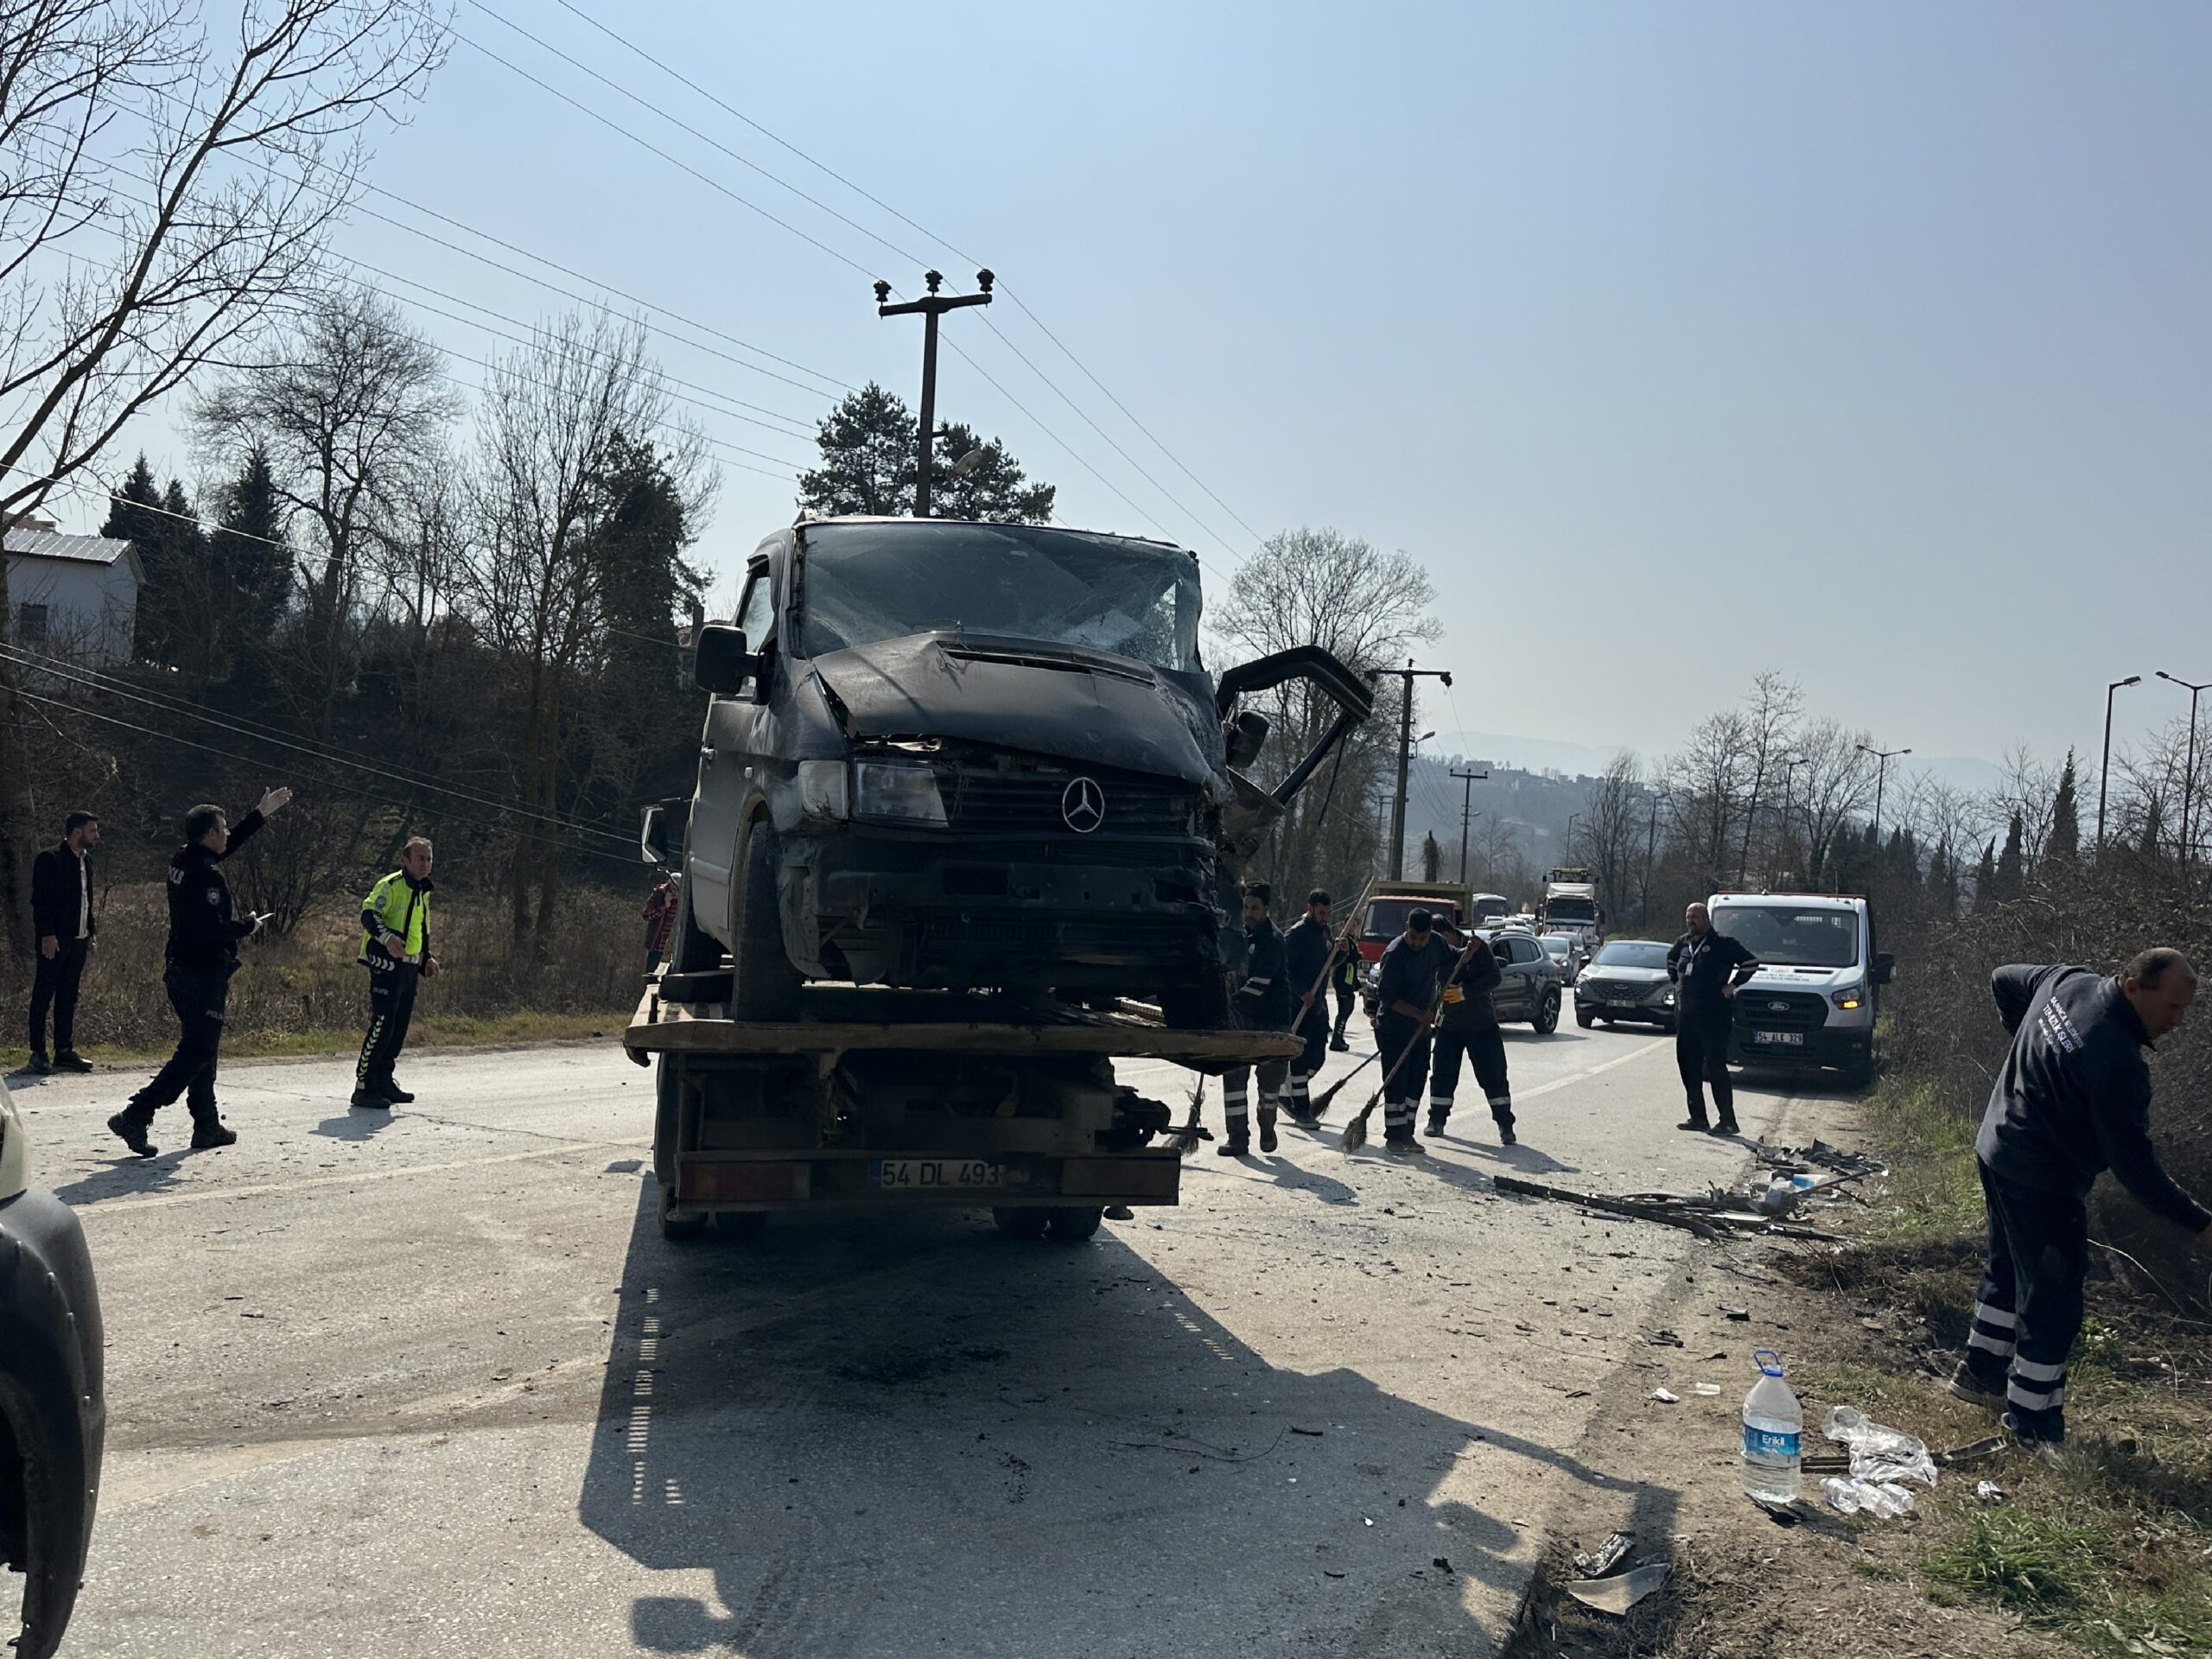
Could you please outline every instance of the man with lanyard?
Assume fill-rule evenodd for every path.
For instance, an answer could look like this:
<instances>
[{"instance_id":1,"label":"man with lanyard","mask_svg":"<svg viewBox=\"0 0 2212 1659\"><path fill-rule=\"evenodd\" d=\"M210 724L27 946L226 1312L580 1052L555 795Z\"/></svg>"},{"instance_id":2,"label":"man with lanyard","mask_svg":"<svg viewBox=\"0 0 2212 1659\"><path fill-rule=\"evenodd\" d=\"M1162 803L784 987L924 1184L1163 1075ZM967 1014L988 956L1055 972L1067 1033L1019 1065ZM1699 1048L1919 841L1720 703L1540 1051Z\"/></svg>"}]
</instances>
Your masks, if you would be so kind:
<instances>
[{"instance_id":1,"label":"man with lanyard","mask_svg":"<svg viewBox=\"0 0 2212 1659\"><path fill-rule=\"evenodd\" d=\"M369 970L371 1017L357 1065L356 1084L351 1103L353 1108L389 1111L393 1104L410 1103L416 1096L398 1085L394 1069L410 1024L418 978L435 977L440 969L430 948L433 845L426 837L416 836L404 843L402 868L380 878L364 901L362 941L357 961Z\"/></svg>"},{"instance_id":2,"label":"man with lanyard","mask_svg":"<svg viewBox=\"0 0 2212 1659\"><path fill-rule=\"evenodd\" d=\"M1429 1070L1431 1024L1446 976L1452 973L1456 953L1434 931L1430 911L1418 906L1408 912L1404 933L1384 950L1377 974L1379 1062L1384 1070L1383 1103L1386 1151L1401 1154L1421 1154L1424 1150L1414 1133L1416 1104Z\"/></svg>"},{"instance_id":3,"label":"man with lanyard","mask_svg":"<svg viewBox=\"0 0 2212 1659\"><path fill-rule=\"evenodd\" d=\"M1685 911L1686 932L1670 947L1667 959L1668 976L1677 986L1677 1062L1688 1104L1688 1116L1677 1128L1729 1137L1741 1133L1733 1112L1732 1089L1726 1068L1734 993L1758 970L1758 962L1740 942L1713 929L1707 905L1693 902ZM1718 1122L1708 1123L1703 1090L1709 1084Z\"/></svg>"},{"instance_id":4,"label":"man with lanyard","mask_svg":"<svg viewBox=\"0 0 2212 1659\"><path fill-rule=\"evenodd\" d=\"M185 817L185 845L173 856L168 875L169 923L163 983L180 1022L180 1040L170 1059L107 1125L135 1154L149 1158L157 1154L146 1135L156 1110L185 1095L194 1127L191 1145L196 1150L233 1145L238 1137L221 1122L214 1091L230 980L238 968L238 944L260 931L265 917L234 917L232 896L219 867L292 798L289 787L266 791L255 809L232 831L223 808L210 803L194 807Z\"/></svg>"},{"instance_id":5,"label":"man with lanyard","mask_svg":"<svg viewBox=\"0 0 2212 1659\"><path fill-rule=\"evenodd\" d=\"M1269 918L1272 889L1263 882L1248 886L1242 903L1246 944L1245 968L1231 1005L1238 1028L1281 1032L1291 1029L1292 997L1285 963L1284 938ZM1224 1086L1227 1139L1215 1150L1223 1157L1249 1154L1249 1093L1254 1067L1240 1065L1224 1071ZM1259 1062L1261 1151L1273 1154L1277 1148L1276 1125L1279 1099L1289 1065L1286 1059L1275 1058Z\"/></svg>"},{"instance_id":6,"label":"man with lanyard","mask_svg":"<svg viewBox=\"0 0 2212 1659\"><path fill-rule=\"evenodd\" d=\"M1294 1122L1309 1128L1316 1122L1310 1107L1310 1080L1325 1065L1329 1031L1327 1010L1328 987L1324 977L1331 968L1336 945L1331 931L1332 912L1330 894L1318 887L1310 892L1305 915L1282 936L1289 994L1300 999L1294 1012L1292 1029L1305 1040L1304 1052L1289 1065L1289 1111Z\"/></svg>"},{"instance_id":7,"label":"man with lanyard","mask_svg":"<svg viewBox=\"0 0 2212 1659\"><path fill-rule=\"evenodd\" d=\"M38 948L29 1015L30 1054L27 1070L36 1076L56 1071L82 1074L94 1068L74 1051L73 1029L82 976L96 931L94 883L88 853L99 841L99 821L90 813L76 810L66 817L64 837L58 846L40 851L34 862L32 886L34 931ZM54 1047L49 1061L46 1030L48 1008L52 1010Z\"/></svg>"},{"instance_id":8,"label":"man with lanyard","mask_svg":"<svg viewBox=\"0 0 2212 1659\"><path fill-rule=\"evenodd\" d=\"M1427 1135L1433 1139L1443 1135L1452 1109L1463 1056L1468 1060L1490 1106L1503 1146L1516 1145L1506 1056L1493 996L1503 974L1487 941L1478 933L1446 994L1433 1041L1433 1062L1428 1088ZM1457 950L1466 944L1450 925L1439 925L1446 944Z\"/></svg>"},{"instance_id":9,"label":"man with lanyard","mask_svg":"<svg viewBox=\"0 0 2212 1659\"><path fill-rule=\"evenodd\" d=\"M2200 1249L2212 1243L2212 1213L2169 1178L2148 1135L2152 1084L2143 1052L2180 1025L2198 984L2193 966L2177 950L2158 947L2141 953L2113 978L2083 966L2016 964L1998 969L1991 989L2012 1043L1976 1138L1977 1163L1987 1206L1990 1243L1966 1354L1950 1384L1951 1393L1980 1404L2009 1407L2003 1422L2024 1446L2063 1446L2066 1362L2082 1321L2087 1247L2086 1199L2099 1172L2107 1167L2147 1210L2193 1235Z\"/></svg>"}]
</instances>

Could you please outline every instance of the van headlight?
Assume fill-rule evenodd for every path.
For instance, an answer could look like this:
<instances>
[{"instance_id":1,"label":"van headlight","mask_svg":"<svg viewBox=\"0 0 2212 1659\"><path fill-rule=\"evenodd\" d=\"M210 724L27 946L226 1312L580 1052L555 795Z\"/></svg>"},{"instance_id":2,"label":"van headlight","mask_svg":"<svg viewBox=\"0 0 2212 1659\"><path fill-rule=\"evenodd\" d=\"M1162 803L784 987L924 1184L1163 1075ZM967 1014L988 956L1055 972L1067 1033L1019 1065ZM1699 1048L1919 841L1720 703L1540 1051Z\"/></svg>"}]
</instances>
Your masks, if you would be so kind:
<instances>
[{"instance_id":1,"label":"van headlight","mask_svg":"<svg viewBox=\"0 0 2212 1659\"><path fill-rule=\"evenodd\" d=\"M1847 1011L1857 1010L1864 1005L1866 999L1866 988L1862 985L1855 985L1837 989L1831 993L1830 999L1836 1009Z\"/></svg>"},{"instance_id":2,"label":"van headlight","mask_svg":"<svg viewBox=\"0 0 2212 1659\"><path fill-rule=\"evenodd\" d=\"M797 769L797 785L802 811L809 817L842 822L850 816L847 763L842 760L807 760L799 761Z\"/></svg>"},{"instance_id":3,"label":"van headlight","mask_svg":"<svg viewBox=\"0 0 2212 1659\"><path fill-rule=\"evenodd\" d=\"M903 823L943 825L949 822L933 768L925 764L863 761L854 766L854 817Z\"/></svg>"}]
</instances>

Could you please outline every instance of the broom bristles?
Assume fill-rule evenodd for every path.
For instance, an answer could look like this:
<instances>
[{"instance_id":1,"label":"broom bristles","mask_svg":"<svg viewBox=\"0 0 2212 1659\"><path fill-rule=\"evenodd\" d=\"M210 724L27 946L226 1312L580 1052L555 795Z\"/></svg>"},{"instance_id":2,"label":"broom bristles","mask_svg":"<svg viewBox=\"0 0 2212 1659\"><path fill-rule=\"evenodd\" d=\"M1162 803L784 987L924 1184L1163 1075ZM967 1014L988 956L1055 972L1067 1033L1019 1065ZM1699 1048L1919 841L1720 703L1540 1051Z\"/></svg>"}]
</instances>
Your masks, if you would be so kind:
<instances>
[{"instance_id":1,"label":"broom bristles","mask_svg":"<svg viewBox=\"0 0 2212 1659\"><path fill-rule=\"evenodd\" d=\"M1173 1132L1166 1144L1173 1148L1179 1158L1187 1158L1192 1155L1202 1139L1211 1138L1209 1133L1201 1126L1200 1115L1205 1089L1205 1081L1202 1076L1192 1090L1188 1120Z\"/></svg>"},{"instance_id":2,"label":"broom bristles","mask_svg":"<svg viewBox=\"0 0 2212 1659\"><path fill-rule=\"evenodd\" d=\"M1340 1139L1340 1150L1346 1154L1355 1153L1365 1145L1368 1138L1367 1123L1375 1108L1376 1101L1372 1100L1345 1126Z\"/></svg>"}]
</instances>

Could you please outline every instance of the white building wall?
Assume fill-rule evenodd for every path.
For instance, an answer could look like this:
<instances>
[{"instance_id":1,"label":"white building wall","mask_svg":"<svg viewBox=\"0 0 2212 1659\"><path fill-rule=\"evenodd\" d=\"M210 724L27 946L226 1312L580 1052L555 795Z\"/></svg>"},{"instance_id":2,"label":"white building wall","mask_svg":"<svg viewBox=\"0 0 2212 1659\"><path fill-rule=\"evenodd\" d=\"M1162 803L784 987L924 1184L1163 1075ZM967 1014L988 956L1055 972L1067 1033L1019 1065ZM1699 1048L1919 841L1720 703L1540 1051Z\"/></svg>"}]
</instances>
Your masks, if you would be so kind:
<instances>
[{"instance_id":1,"label":"white building wall","mask_svg":"<svg viewBox=\"0 0 2212 1659\"><path fill-rule=\"evenodd\" d=\"M108 563L11 555L7 557L7 595L12 610L10 635L20 646L89 666L111 666L131 660L138 581L135 551ZM25 639L25 606L45 607L46 639L43 644Z\"/></svg>"}]
</instances>

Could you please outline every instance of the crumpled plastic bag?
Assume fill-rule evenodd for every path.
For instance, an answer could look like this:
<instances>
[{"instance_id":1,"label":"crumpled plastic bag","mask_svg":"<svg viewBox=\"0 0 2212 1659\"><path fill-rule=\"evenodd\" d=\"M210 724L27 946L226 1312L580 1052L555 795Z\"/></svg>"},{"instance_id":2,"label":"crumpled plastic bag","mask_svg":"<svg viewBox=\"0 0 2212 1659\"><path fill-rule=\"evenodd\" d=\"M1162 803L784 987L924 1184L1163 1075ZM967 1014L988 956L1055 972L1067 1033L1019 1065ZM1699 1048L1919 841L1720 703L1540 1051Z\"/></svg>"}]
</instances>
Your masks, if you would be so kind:
<instances>
[{"instance_id":1,"label":"crumpled plastic bag","mask_svg":"<svg viewBox=\"0 0 2212 1659\"><path fill-rule=\"evenodd\" d=\"M1914 1478L1932 1488L1936 1483L1936 1468L1924 1442L1916 1437L1872 1421L1851 1407L1838 1404L1829 1411L1823 1428L1827 1437L1847 1445L1850 1455L1850 1475L1853 1482L1881 1484Z\"/></svg>"},{"instance_id":2,"label":"crumpled plastic bag","mask_svg":"<svg viewBox=\"0 0 2212 1659\"><path fill-rule=\"evenodd\" d=\"M1893 1482L1878 1483L1864 1479L1828 1477L1821 1482L1821 1493L1829 1505L1845 1515L1863 1512L1883 1518L1895 1518L1912 1512L1916 1503L1912 1494L1904 1487Z\"/></svg>"}]
</instances>

